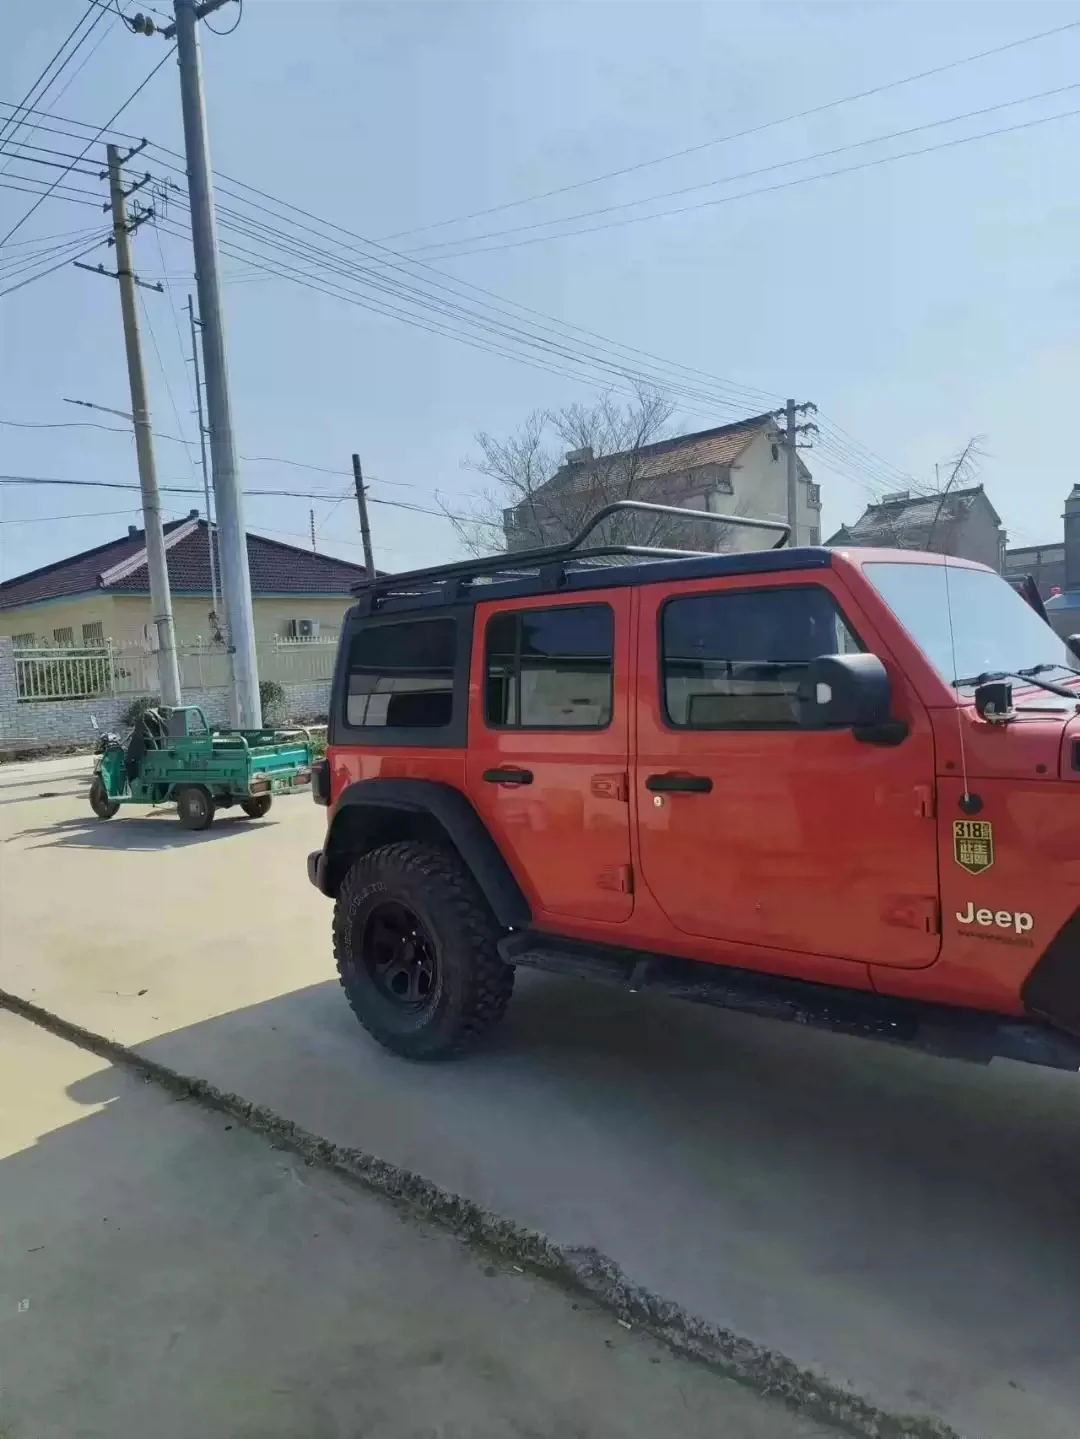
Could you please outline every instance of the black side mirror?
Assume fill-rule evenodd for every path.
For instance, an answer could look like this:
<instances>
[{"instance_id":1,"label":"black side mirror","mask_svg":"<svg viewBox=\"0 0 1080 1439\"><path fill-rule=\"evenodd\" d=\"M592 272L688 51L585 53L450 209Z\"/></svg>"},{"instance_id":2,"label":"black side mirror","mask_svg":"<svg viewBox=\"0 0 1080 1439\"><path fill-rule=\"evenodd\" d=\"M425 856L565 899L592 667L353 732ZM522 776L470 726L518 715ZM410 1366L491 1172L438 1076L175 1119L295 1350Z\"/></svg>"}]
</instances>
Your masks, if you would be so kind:
<instances>
[{"instance_id":1,"label":"black side mirror","mask_svg":"<svg viewBox=\"0 0 1080 1439\"><path fill-rule=\"evenodd\" d=\"M1066 638L1065 642L1066 646L1074 658L1080 659L1080 634L1072 634Z\"/></svg>"},{"instance_id":2,"label":"black side mirror","mask_svg":"<svg viewBox=\"0 0 1080 1439\"><path fill-rule=\"evenodd\" d=\"M798 689L798 717L800 725L807 728L845 728L862 729L883 725L889 720L891 700L890 683L884 666L876 656L869 654L837 654L821 656L811 662Z\"/></svg>"}]
</instances>

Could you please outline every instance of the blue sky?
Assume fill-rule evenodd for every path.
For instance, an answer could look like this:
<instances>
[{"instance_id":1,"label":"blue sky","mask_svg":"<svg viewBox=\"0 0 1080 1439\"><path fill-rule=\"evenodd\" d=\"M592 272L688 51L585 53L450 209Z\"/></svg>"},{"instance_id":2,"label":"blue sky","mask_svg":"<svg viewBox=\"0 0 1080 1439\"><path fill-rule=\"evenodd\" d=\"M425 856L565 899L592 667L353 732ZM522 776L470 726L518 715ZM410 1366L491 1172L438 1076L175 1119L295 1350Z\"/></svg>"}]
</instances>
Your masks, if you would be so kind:
<instances>
[{"instance_id":1,"label":"blue sky","mask_svg":"<svg viewBox=\"0 0 1080 1439\"><path fill-rule=\"evenodd\" d=\"M1080 29L814 116L483 219L411 235L400 233L632 165L1076 20L1080 4L857 4L439 3L248 0L235 35L203 35L214 167L360 234L407 248L501 230L677 189L1080 82ZM878 455L922 479L975 433L987 436L981 476L1015 544L1057 538L1064 495L1078 475L1070 424L1080 386L1079 116L966 145L659 219L507 248L508 235L458 259L422 252L448 273L610 338L758 391L807 399ZM584 398L599 388L477 350L277 279L258 278L226 259L227 327L240 452L346 471L355 448L374 477L372 498L431 506L435 491L463 505L482 482L465 466L477 429L507 433L533 408ZM128 408L118 297L112 284L69 267L0 300L0 420L47 424L96 418L62 402L68 396ZM122 491L1 488L0 573L3 578L120 534L137 514L107 514L133 502ZM182 305L192 281L189 247L146 226L134 242L139 273L170 276L171 295L146 294L145 350L156 427L194 435ZM0 425L0 469L10 474L135 481L133 445L123 433ZM103 41L60 99L45 103L61 115L101 124L163 54L163 40L134 36L110 20ZM17 101L86 6L84 0L10 0L0 21L0 99ZM906 140L688 196L685 203L1080 107L1080 88ZM391 569L450 556L455 536L445 520L378 504L372 510L378 560ZM178 79L170 61L116 124L180 148ZM870 476L849 464L839 474L806 455L823 488L826 532L861 512ZM247 500L248 528L304 543L312 501L272 497ZM346 494L348 477L257 461L243 465L246 486ZM314 501L320 548L359 559L354 504ZM14 238L20 242L97 223L93 208L50 199ZM158 443L161 484L194 484L185 447ZM737 418L738 411L695 402L681 411L691 430ZM23 213L31 197L0 188L0 235ZM172 498L171 514L198 502ZM97 518L42 519L93 511Z\"/></svg>"}]
</instances>

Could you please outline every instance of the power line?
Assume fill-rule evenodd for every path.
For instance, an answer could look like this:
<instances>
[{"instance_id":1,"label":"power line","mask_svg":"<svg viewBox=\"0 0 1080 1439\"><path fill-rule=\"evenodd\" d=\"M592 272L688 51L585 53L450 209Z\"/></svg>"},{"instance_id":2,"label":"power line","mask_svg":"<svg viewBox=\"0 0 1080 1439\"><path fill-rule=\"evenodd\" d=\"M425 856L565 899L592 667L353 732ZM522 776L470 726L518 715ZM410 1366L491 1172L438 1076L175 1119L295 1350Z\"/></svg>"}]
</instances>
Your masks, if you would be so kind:
<instances>
[{"instance_id":1,"label":"power line","mask_svg":"<svg viewBox=\"0 0 1080 1439\"><path fill-rule=\"evenodd\" d=\"M22 121L17 117L20 110L26 111L30 102L42 99L84 42L103 17L95 13L91 3L79 18L61 44L31 85L23 100L16 108L16 113L4 123L0 135L0 154L10 135L21 129ZM92 19L89 28L77 38L78 33L88 19ZM64 57L64 52L74 39L75 43L69 54ZM60 63L53 76L48 75L59 59Z\"/></svg>"},{"instance_id":2,"label":"power line","mask_svg":"<svg viewBox=\"0 0 1080 1439\"><path fill-rule=\"evenodd\" d=\"M950 71L1078 28L1080 21L1073 21L1057 27L1020 38L972 55L949 61L929 69L858 92L672 152L533 195L380 237L385 240L399 239L548 199L724 144L752 136L782 125L809 118L827 111L930 78Z\"/></svg>"},{"instance_id":3,"label":"power line","mask_svg":"<svg viewBox=\"0 0 1080 1439\"><path fill-rule=\"evenodd\" d=\"M1080 110L1071 110L940 142L934 144L780 182L730 195L663 210L645 216L628 216L549 235L535 235L494 245L481 245L436 257L444 260L558 240L719 206L755 196L772 193L902 160L1025 130L1080 114ZM1076 89L1075 85L1063 88Z\"/></svg>"},{"instance_id":4,"label":"power line","mask_svg":"<svg viewBox=\"0 0 1080 1439\"><path fill-rule=\"evenodd\" d=\"M77 158L81 160L100 137L129 106L174 53L177 46L173 45L121 105L87 142ZM0 249L4 246L54 190L66 172L62 172L48 189L15 224L0 241Z\"/></svg>"},{"instance_id":5,"label":"power line","mask_svg":"<svg viewBox=\"0 0 1080 1439\"><path fill-rule=\"evenodd\" d=\"M1080 88L1080 82L1066 85L872 137L855 141L804 155L633 200L616 203L556 218L424 246L407 253L418 254L472 243L481 240L528 232L622 211L766 174L909 136L1036 101L1051 98ZM645 215L633 219L648 220L657 216Z\"/></svg>"},{"instance_id":6,"label":"power line","mask_svg":"<svg viewBox=\"0 0 1080 1439\"><path fill-rule=\"evenodd\" d=\"M0 524L13 525L66 521L82 519L92 519L128 515L140 512L139 507L131 507L121 510L107 511L79 512L74 514L60 515L35 516L13 519L0 519Z\"/></svg>"},{"instance_id":7,"label":"power line","mask_svg":"<svg viewBox=\"0 0 1080 1439\"><path fill-rule=\"evenodd\" d=\"M735 408L734 400L748 408L769 409L775 404L778 394L752 390L678 362L668 361L639 348L612 341L584 327L567 322L442 271L427 262L410 258L244 182L220 175L218 189L224 194L251 209L259 210L292 227L318 236L339 249L343 242L329 238L328 231L357 242L342 247L418 281L411 271L418 270L435 278L428 283L454 301L453 319L460 318L465 291L488 298L480 302L490 321L491 313L508 316L506 307L546 322L538 328L566 343L569 334L580 335L599 342L605 363L604 374L609 385L613 373L620 378L627 374L629 354L650 360L648 381L663 388L688 393L712 406ZM326 270L328 257L339 273L355 282L368 278L371 272L338 254L330 255L293 235L284 235L280 229L233 211L227 217L238 233L263 244L294 255L307 254L306 263ZM331 280L329 285L312 278L310 271L274 263L267 255L234 244L230 253L264 273L303 284L309 288L395 318L405 318L399 311L360 297ZM463 335L444 312L433 325L425 316L409 316L414 325L500 355L577 380L596 384L595 354L587 357L592 366L592 374L548 363L537 355L527 356L487 343L478 335ZM904 473L862 445L860 454L849 453L846 463L871 475L874 483L895 484ZM168 148L154 143L153 150L163 157L159 163L178 173L183 173L182 157ZM430 305L433 296L410 285L403 293L411 302ZM268 204L254 202L230 186L259 197ZM49 115L65 124L86 124ZM714 387L723 386L727 393L722 399ZM570 358L580 365L582 357L576 352ZM359 249L360 245L378 253L374 256ZM499 338L508 342L515 338L504 333ZM702 391L698 382L702 380L709 389ZM182 232L170 229L166 232L182 236ZM378 278L388 280L384 270ZM687 376L695 383L687 386Z\"/></svg>"},{"instance_id":8,"label":"power line","mask_svg":"<svg viewBox=\"0 0 1080 1439\"><path fill-rule=\"evenodd\" d=\"M70 249L76 249L85 244L93 238L93 231L84 233L77 237L49 245L42 245L33 251L25 251L19 255L0 260L0 278L8 278Z\"/></svg>"},{"instance_id":9,"label":"power line","mask_svg":"<svg viewBox=\"0 0 1080 1439\"><path fill-rule=\"evenodd\" d=\"M65 255L62 259L6 288L0 291L0 298L13 293L65 267L74 260L85 257L106 243L107 237L103 236L86 247L74 253Z\"/></svg>"},{"instance_id":10,"label":"power line","mask_svg":"<svg viewBox=\"0 0 1080 1439\"><path fill-rule=\"evenodd\" d=\"M34 476L0 474L0 486L23 487L65 487L119 490L127 492L140 490L138 485L119 481L89 480L76 480ZM285 490L252 488L243 490L246 497L267 498L288 498L335 502L340 496L323 492L304 492ZM468 517L451 515L443 511L408 502L369 497L369 503L440 518L466 520ZM160 493L202 496L202 487L160 486Z\"/></svg>"},{"instance_id":11,"label":"power line","mask_svg":"<svg viewBox=\"0 0 1080 1439\"><path fill-rule=\"evenodd\" d=\"M124 435L130 438L133 432L129 427L109 425L90 421L56 422L19 421L0 418L0 425L17 428L36 429L51 429L90 428ZM347 470L327 467L278 456L254 456L240 455L240 459L246 463L280 464L309 471L344 477L351 473ZM198 442L162 432L154 428L154 440L165 440L187 446L197 446ZM368 477L366 482L400 488L417 488L413 483L396 480L387 480L373 475ZM350 488L348 495L354 493Z\"/></svg>"}]
</instances>

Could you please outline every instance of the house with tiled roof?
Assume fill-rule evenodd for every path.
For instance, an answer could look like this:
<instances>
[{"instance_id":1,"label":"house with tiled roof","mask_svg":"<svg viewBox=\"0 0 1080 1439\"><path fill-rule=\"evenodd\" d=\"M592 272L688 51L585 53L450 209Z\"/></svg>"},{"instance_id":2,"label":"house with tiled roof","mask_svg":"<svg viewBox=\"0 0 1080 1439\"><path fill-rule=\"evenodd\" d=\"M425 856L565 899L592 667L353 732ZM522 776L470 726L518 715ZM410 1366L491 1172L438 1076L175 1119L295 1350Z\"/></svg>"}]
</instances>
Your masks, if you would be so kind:
<instances>
[{"instance_id":1,"label":"house with tiled roof","mask_svg":"<svg viewBox=\"0 0 1080 1439\"><path fill-rule=\"evenodd\" d=\"M149 644L151 616L145 533L132 525L125 536L0 583L0 637L10 637L17 649L50 646L97 646L109 640L122 647ZM249 532L247 546L257 642L277 638L335 634L352 599L351 588L366 576L363 567ZM210 546L215 545L214 574L220 574L216 548L217 535L194 510L186 518L165 524L165 543L177 641L180 646L210 643L216 635L212 596Z\"/></svg>"},{"instance_id":2,"label":"house with tiled roof","mask_svg":"<svg viewBox=\"0 0 1080 1439\"><path fill-rule=\"evenodd\" d=\"M774 416L763 414L714 428L677 436L627 451L596 457L590 447L568 452L560 469L525 500L505 510L503 519L507 548L516 551L563 536L611 498L632 498L721 514L782 521L787 518L786 462ZM799 461L798 532L792 543L820 544L820 490L800 457ZM718 527L715 547L727 550L757 548L770 542L751 529ZM697 543L711 543L713 538L704 521Z\"/></svg>"},{"instance_id":3,"label":"house with tiled roof","mask_svg":"<svg viewBox=\"0 0 1080 1439\"><path fill-rule=\"evenodd\" d=\"M826 540L827 546L913 549L954 556L985 564L1000 572L1004 562L1006 535L1001 519L980 484L942 494L922 494L904 490L883 497L882 501L869 505L855 523L841 528Z\"/></svg>"}]
</instances>

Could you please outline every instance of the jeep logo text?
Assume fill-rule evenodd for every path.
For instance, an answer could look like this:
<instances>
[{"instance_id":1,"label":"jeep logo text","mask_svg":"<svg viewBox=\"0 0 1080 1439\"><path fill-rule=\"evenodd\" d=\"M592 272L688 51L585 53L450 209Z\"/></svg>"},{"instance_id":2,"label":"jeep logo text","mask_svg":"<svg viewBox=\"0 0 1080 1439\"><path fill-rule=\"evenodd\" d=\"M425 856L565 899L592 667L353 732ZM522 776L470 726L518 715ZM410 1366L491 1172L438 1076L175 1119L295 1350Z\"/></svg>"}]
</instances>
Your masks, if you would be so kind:
<instances>
[{"instance_id":1,"label":"jeep logo text","mask_svg":"<svg viewBox=\"0 0 1080 1439\"><path fill-rule=\"evenodd\" d=\"M1030 913L999 910L995 911L984 908L976 909L970 900L965 911L956 911L956 920L962 924L976 924L980 926L1014 930L1016 934L1025 934L1033 929L1033 917Z\"/></svg>"}]
</instances>

